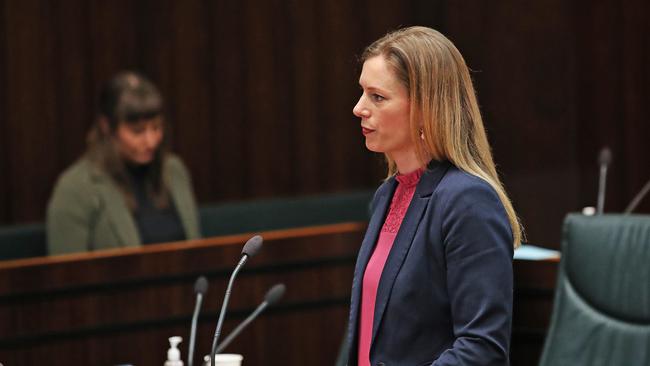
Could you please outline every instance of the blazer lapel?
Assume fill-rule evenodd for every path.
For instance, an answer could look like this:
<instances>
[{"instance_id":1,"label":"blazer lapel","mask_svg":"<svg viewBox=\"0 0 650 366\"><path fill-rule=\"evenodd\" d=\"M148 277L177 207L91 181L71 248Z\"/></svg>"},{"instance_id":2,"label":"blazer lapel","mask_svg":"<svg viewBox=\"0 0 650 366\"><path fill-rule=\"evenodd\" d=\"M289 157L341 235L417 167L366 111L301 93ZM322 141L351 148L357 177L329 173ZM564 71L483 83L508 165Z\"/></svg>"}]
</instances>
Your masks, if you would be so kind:
<instances>
[{"instance_id":1,"label":"blazer lapel","mask_svg":"<svg viewBox=\"0 0 650 366\"><path fill-rule=\"evenodd\" d=\"M417 186L411 202L402 222L383 270L378 287L373 322L371 349L387 306L394 283L409 250L411 246L421 218L430 200L431 195L449 167L449 163L432 161L428 168L423 174Z\"/></svg>"},{"instance_id":2,"label":"blazer lapel","mask_svg":"<svg viewBox=\"0 0 650 366\"><path fill-rule=\"evenodd\" d=\"M370 258L378 238L380 230L383 225L389 206L390 200L397 185L395 179L393 178L386 183L387 185L376 199L376 203L361 246L358 255L353 278L351 300L351 309L348 330L348 338L354 341L354 336L358 327L358 317L361 293L363 277L367 264Z\"/></svg>"},{"instance_id":3,"label":"blazer lapel","mask_svg":"<svg viewBox=\"0 0 650 366\"><path fill-rule=\"evenodd\" d=\"M109 220L111 229L119 240L116 244L123 247L134 246L141 244L140 238L133 218L127 206L124 198L122 194L110 178L101 172L96 172L94 177L100 193L101 206L103 204L108 221Z\"/></svg>"},{"instance_id":4,"label":"blazer lapel","mask_svg":"<svg viewBox=\"0 0 650 366\"><path fill-rule=\"evenodd\" d=\"M200 233L195 230L198 226L195 208L193 206L193 198L188 191L178 179L174 179L171 174L166 180L168 185L171 199L176 209L186 235L186 239L196 238L200 236Z\"/></svg>"}]
</instances>

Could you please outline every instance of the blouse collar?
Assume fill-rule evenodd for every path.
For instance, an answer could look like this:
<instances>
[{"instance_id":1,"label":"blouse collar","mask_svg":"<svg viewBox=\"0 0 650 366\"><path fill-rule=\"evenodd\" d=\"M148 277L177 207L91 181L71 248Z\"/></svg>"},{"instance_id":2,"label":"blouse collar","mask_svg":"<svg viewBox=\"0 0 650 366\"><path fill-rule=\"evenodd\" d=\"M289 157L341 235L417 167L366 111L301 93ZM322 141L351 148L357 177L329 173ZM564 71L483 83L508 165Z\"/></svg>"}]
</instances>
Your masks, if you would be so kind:
<instances>
[{"instance_id":1,"label":"blouse collar","mask_svg":"<svg viewBox=\"0 0 650 366\"><path fill-rule=\"evenodd\" d=\"M419 181L421 176L422 176L423 170L422 168L421 168L407 174L398 174L396 175L396 179L400 184L405 186L406 187L411 187L416 186Z\"/></svg>"}]
</instances>

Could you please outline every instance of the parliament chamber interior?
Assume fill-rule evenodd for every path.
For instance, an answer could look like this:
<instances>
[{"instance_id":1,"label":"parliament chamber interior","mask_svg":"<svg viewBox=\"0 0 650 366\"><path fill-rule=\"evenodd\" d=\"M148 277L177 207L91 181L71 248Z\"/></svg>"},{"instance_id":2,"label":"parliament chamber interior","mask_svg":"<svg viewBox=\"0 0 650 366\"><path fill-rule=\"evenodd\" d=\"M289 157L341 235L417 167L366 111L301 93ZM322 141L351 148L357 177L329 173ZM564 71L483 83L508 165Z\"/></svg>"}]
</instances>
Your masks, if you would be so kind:
<instances>
[{"instance_id":1,"label":"parliament chamber interior","mask_svg":"<svg viewBox=\"0 0 650 366\"><path fill-rule=\"evenodd\" d=\"M498 176L522 228L521 248L513 250L511 308L507 354L511 366L612 365L650 365L650 273L646 264L650 259L650 157L648 153L650 93L650 11L642 0L453 2L416 0L367 2L329 1L83 1L6 0L0 11L0 365L182 365L171 360L170 337L183 337L177 347L184 364L210 365L203 357L216 351L215 333L220 335L222 353L243 355L242 365L356 365L356 348L361 336L348 340L356 266L378 202L377 188L392 180L385 156L370 148L367 125L360 126L357 102L365 95L364 48L390 31L417 25L440 31L457 47L467 65ZM113 143L120 136L146 134L159 145L143 152L129 150L128 139ZM117 190L88 164L100 156ZM133 99L111 96L116 90L137 85ZM82 222L97 229L75 233L71 227ZM110 165L114 153L132 160ZM137 159L150 159L152 168L140 169ZM411 364L373 359L372 365ZM71 249L83 240L88 239L86 250ZM87 194L89 185L100 187L98 193ZM397 328L388 338L407 334ZM408 293L417 300L427 291ZM485 359L486 365L506 362Z\"/></svg>"}]
</instances>

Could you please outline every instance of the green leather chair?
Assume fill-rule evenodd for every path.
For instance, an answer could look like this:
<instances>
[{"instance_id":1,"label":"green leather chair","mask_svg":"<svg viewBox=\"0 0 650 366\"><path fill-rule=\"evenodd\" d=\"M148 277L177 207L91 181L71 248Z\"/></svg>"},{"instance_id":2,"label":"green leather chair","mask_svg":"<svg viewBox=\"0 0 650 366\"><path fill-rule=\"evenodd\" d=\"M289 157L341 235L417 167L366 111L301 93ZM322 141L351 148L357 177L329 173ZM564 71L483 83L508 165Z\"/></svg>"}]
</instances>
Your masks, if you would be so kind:
<instances>
[{"instance_id":1,"label":"green leather chair","mask_svg":"<svg viewBox=\"0 0 650 366\"><path fill-rule=\"evenodd\" d=\"M550 329L546 339L540 365L545 366L581 365L606 366L650 365L650 216L632 215L606 215L590 217L571 213L565 220L562 243L562 254L555 293L555 300Z\"/></svg>"},{"instance_id":2,"label":"green leather chair","mask_svg":"<svg viewBox=\"0 0 650 366\"><path fill-rule=\"evenodd\" d=\"M44 224L39 223L34 224L27 224L4 227L0 227L0 260L5 260L18 259L43 256L47 255L46 237Z\"/></svg>"},{"instance_id":3,"label":"green leather chair","mask_svg":"<svg viewBox=\"0 0 650 366\"><path fill-rule=\"evenodd\" d=\"M206 237L273 230L356 221L367 221L369 217L369 203L375 191L357 191L352 192L283 198L277 198L204 205L199 208L202 235Z\"/></svg>"}]
</instances>

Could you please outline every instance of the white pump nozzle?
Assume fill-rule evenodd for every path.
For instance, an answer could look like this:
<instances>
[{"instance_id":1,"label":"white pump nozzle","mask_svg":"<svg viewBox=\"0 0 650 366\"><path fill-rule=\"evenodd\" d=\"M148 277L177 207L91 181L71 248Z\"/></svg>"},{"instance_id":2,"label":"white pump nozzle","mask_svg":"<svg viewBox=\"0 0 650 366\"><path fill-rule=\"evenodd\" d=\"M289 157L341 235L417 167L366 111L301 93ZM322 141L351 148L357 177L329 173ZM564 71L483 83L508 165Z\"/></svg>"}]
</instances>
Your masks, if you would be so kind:
<instances>
[{"instance_id":1,"label":"white pump nozzle","mask_svg":"<svg viewBox=\"0 0 650 366\"><path fill-rule=\"evenodd\" d=\"M182 342L182 337L178 336L173 336L168 339L170 344L170 347L167 353L167 361L175 362L181 360L180 355L180 351L178 348L178 344Z\"/></svg>"}]
</instances>

